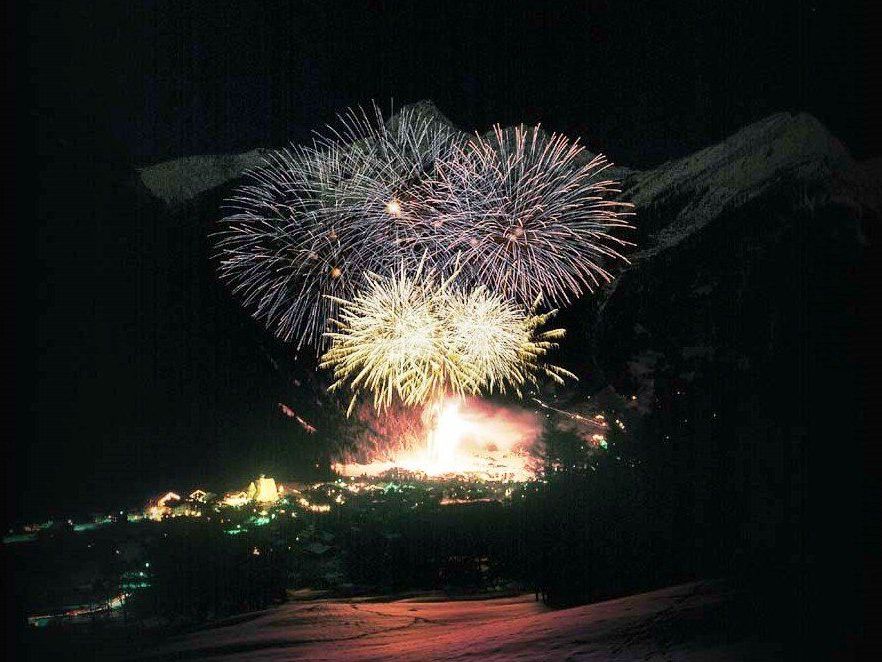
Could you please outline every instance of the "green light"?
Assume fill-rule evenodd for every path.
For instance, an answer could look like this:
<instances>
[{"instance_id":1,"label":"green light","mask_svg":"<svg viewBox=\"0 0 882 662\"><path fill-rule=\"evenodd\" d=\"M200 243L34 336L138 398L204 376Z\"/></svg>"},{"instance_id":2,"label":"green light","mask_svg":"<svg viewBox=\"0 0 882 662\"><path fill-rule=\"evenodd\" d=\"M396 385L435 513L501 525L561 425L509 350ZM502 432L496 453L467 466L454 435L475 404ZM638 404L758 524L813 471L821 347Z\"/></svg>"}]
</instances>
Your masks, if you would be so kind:
<instances>
[{"instance_id":1,"label":"green light","mask_svg":"<svg viewBox=\"0 0 882 662\"><path fill-rule=\"evenodd\" d=\"M97 529L100 524L95 522L88 522L74 525L72 529L76 532L90 531L91 530Z\"/></svg>"},{"instance_id":2,"label":"green light","mask_svg":"<svg viewBox=\"0 0 882 662\"><path fill-rule=\"evenodd\" d=\"M121 584L121 588L124 590L131 590L142 589L151 587L151 583L147 581L141 581L137 582L126 582Z\"/></svg>"}]
</instances>

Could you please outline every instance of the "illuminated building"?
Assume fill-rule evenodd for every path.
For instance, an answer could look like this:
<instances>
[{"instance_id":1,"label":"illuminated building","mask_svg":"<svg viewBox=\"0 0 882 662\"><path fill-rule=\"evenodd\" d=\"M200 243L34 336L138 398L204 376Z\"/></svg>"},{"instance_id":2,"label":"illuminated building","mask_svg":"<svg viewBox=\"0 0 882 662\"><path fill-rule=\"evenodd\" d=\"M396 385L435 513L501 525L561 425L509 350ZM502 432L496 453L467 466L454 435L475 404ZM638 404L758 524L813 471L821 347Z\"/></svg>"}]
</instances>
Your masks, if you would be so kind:
<instances>
[{"instance_id":1,"label":"illuminated building","mask_svg":"<svg viewBox=\"0 0 882 662\"><path fill-rule=\"evenodd\" d=\"M275 503L279 498L282 490L280 486L277 486L274 478L261 475L259 478L249 484L247 490L227 493L221 501L223 505L234 507L240 507L252 502L264 504Z\"/></svg>"},{"instance_id":2,"label":"illuminated building","mask_svg":"<svg viewBox=\"0 0 882 662\"><path fill-rule=\"evenodd\" d=\"M233 507L239 507L247 504L250 500L247 492L241 491L237 492L233 492L226 494L222 501L222 504Z\"/></svg>"},{"instance_id":3,"label":"illuminated building","mask_svg":"<svg viewBox=\"0 0 882 662\"><path fill-rule=\"evenodd\" d=\"M188 500L192 502L203 503L207 503L213 499L215 495L214 494L201 489L196 489L188 496Z\"/></svg>"},{"instance_id":4,"label":"illuminated building","mask_svg":"<svg viewBox=\"0 0 882 662\"><path fill-rule=\"evenodd\" d=\"M157 521L161 520L165 516L171 515L172 510L172 506L177 505L170 502L181 502L181 496L173 492L168 492L155 500L149 502L145 510L144 517Z\"/></svg>"},{"instance_id":5,"label":"illuminated building","mask_svg":"<svg viewBox=\"0 0 882 662\"><path fill-rule=\"evenodd\" d=\"M247 492L249 500L261 503L272 503L278 500L279 496L279 491L273 478L267 478L262 474L258 479L250 484Z\"/></svg>"}]
</instances>

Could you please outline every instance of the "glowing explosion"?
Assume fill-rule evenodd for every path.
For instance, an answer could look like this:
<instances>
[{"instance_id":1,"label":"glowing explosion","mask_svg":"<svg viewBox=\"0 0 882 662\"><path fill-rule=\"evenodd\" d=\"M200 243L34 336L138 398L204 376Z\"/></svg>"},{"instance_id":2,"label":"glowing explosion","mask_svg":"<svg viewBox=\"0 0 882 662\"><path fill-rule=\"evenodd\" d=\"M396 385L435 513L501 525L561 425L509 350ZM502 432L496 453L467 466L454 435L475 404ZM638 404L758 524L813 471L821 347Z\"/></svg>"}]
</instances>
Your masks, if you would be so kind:
<instances>
[{"instance_id":1,"label":"glowing explosion","mask_svg":"<svg viewBox=\"0 0 882 662\"><path fill-rule=\"evenodd\" d=\"M427 442L417 447L395 449L368 463L349 462L336 464L334 468L341 474L349 476L376 476L391 470L400 469L432 477L451 475L465 475L482 479L524 481L535 477L538 466L538 440L542 428L539 417L535 413L515 407L501 407L476 399L450 398L425 409L424 415L428 427Z\"/></svg>"},{"instance_id":2,"label":"glowing explosion","mask_svg":"<svg viewBox=\"0 0 882 662\"><path fill-rule=\"evenodd\" d=\"M537 315L488 292L483 287L467 292L456 291L449 281L438 283L432 274L423 275L420 267L413 278L402 269L397 276L385 277L368 274L368 289L351 301L337 300L341 307L337 331L327 334L332 340L332 347L322 358L321 367L332 369L337 380L330 389L346 386L354 393L349 409L350 413L361 390L370 391L376 408L385 410L395 399L410 407L439 401L449 394L461 396L511 389L520 394L526 384L535 384L539 375L544 374L561 383L564 376L575 378L573 374L559 367L543 363L541 359L565 333L563 329L540 332L540 328L556 311Z\"/></svg>"}]
</instances>

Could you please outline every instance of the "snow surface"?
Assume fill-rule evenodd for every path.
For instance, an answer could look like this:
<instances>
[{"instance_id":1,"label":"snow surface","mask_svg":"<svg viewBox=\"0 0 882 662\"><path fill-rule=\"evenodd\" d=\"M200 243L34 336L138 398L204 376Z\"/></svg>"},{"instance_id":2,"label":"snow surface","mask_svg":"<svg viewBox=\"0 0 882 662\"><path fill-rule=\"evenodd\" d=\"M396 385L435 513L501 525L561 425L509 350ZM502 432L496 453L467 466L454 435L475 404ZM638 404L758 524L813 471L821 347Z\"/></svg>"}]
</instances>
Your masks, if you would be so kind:
<instances>
[{"instance_id":1,"label":"snow surface","mask_svg":"<svg viewBox=\"0 0 882 662\"><path fill-rule=\"evenodd\" d=\"M695 583L564 610L553 610L535 601L533 595L488 599L454 601L413 598L388 602L356 601L319 601L291 603L228 624L188 634L167 642L155 659L270 660L625 660L753 660L780 659L781 649L743 633L739 635L727 631L724 606L730 597L720 583Z\"/></svg>"},{"instance_id":2,"label":"snow surface","mask_svg":"<svg viewBox=\"0 0 882 662\"><path fill-rule=\"evenodd\" d=\"M269 150L258 148L248 152L236 154L198 155L184 157L141 168L139 172L143 183L153 195L161 199L169 206L176 206L191 200L201 194L223 185L240 176L245 171L263 164L265 156Z\"/></svg>"}]
</instances>

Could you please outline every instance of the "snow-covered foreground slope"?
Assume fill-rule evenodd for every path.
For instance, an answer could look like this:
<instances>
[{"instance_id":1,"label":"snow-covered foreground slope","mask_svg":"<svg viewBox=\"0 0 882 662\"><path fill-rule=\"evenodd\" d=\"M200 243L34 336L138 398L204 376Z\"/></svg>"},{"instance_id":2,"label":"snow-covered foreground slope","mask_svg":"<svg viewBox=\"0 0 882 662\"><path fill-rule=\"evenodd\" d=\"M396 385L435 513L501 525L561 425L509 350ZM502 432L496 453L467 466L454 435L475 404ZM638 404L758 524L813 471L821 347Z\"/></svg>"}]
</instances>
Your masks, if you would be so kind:
<instances>
[{"instance_id":1,"label":"snow-covered foreground slope","mask_svg":"<svg viewBox=\"0 0 882 662\"><path fill-rule=\"evenodd\" d=\"M249 620L192 633L169 642L158 653L159 659L264 660L566 660L745 660L779 659L781 651L732 625L729 619L731 596L719 583L695 583L564 610L552 610L534 601L533 595L487 600L455 601L402 600L391 602L345 602L323 601L290 604L258 614Z\"/></svg>"}]
</instances>

